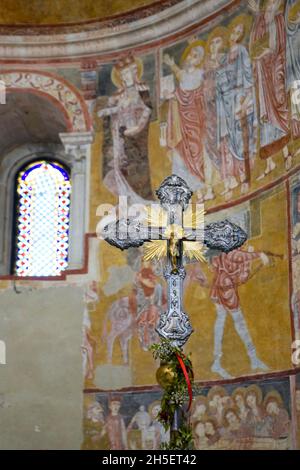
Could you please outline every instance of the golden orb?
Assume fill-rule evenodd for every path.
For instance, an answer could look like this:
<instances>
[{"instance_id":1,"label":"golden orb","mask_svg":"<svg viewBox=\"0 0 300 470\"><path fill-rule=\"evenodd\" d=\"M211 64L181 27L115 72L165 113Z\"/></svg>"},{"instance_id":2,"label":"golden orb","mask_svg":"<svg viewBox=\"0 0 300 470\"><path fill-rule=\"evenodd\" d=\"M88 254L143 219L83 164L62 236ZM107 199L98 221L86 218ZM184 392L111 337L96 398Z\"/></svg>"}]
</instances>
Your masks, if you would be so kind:
<instances>
[{"instance_id":1,"label":"golden orb","mask_svg":"<svg viewBox=\"0 0 300 470\"><path fill-rule=\"evenodd\" d=\"M162 364L158 369L156 373L156 378L159 385L164 389L166 389L170 387L173 383L175 379L176 375L176 374L171 366L167 364Z\"/></svg>"}]
</instances>

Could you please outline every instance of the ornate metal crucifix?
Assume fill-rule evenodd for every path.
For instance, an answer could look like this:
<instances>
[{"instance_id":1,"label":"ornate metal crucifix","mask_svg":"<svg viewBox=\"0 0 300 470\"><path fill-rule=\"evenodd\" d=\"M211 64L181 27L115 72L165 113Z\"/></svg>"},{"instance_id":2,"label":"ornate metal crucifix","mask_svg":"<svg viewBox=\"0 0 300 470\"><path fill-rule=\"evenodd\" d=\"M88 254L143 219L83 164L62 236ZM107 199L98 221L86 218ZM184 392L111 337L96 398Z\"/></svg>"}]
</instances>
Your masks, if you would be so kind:
<instances>
[{"instance_id":1,"label":"ornate metal crucifix","mask_svg":"<svg viewBox=\"0 0 300 470\"><path fill-rule=\"evenodd\" d=\"M247 238L246 233L241 228L227 220L214 223L204 226L204 209L193 211L190 204L192 192L184 180L176 175L172 175L165 179L156 193L160 202L160 206L146 206L147 216L122 219L108 224L103 229L103 237L108 243L123 250L132 247L138 247L146 243L145 259L158 258L165 255L167 259L164 271L164 275L168 286L168 306L167 311L162 313L156 330L161 337L170 340L174 346L181 347L186 343L193 330L187 314L183 311L183 283L186 273L183 263L185 257L204 260L203 245L210 249L217 250L227 253L243 245Z\"/></svg>"}]
</instances>

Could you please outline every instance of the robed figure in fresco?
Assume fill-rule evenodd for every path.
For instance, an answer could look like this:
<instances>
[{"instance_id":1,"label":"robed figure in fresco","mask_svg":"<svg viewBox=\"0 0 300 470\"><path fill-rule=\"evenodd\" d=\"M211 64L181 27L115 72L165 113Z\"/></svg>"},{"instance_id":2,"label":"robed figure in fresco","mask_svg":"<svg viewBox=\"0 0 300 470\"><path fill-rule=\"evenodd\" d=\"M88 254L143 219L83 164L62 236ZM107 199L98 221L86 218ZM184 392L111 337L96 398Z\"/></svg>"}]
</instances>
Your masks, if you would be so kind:
<instances>
[{"instance_id":1,"label":"robed figure in fresco","mask_svg":"<svg viewBox=\"0 0 300 470\"><path fill-rule=\"evenodd\" d=\"M221 173L221 160L220 145L218 145L218 128L219 124L218 119L219 101L217 89L218 75L220 71L225 67L226 61L226 51L228 47L228 32L226 28L219 26L212 31L208 37L206 47L205 70L205 98L206 130L206 145L207 151L214 165L211 166L212 169L216 169L218 173Z\"/></svg>"},{"instance_id":2,"label":"robed figure in fresco","mask_svg":"<svg viewBox=\"0 0 300 470\"><path fill-rule=\"evenodd\" d=\"M167 145L172 152L173 164L172 172L184 178L193 190L206 189L205 199L212 199L214 196L212 190L212 181L211 162L206 150L206 121L207 119L205 105L204 72L203 65L204 65L205 47L203 41L195 40L187 47L182 56L181 62L181 66L176 65L174 59L166 54L164 57L164 63L170 67L178 82L178 85L173 95L169 96L169 106L167 136Z\"/></svg>"},{"instance_id":3,"label":"robed figure in fresco","mask_svg":"<svg viewBox=\"0 0 300 470\"><path fill-rule=\"evenodd\" d=\"M287 81L287 90L290 95L291 117L291 130L293 139L296 139L300 137L300 92L299 94L300 84L300 0L287 0L286 8L286 12L287 44L287 61L286 65Z\"/></svg>"},{"instance_id":4,"label":"robed figure in fresco","mask_svg":"<svg viewBox=\"0 0 300 470\"><path fill-rule=\"evenodd\" d=\"M211 291L211 298L215 305L217 316L214 329L214 361L211 370L226 378L231 377L221 364L224 331L227 314L231 315L235 328L246 348L251 364L253 370L257 369L266 370L267 366L258 358L255 346L253 342L245 320L240 302L239 293L239 286L247 282L249 278L251 270L251 265L254 260L260 258L264 265L267 265L269 261L267 256L261 252L254 252L253 248L249 246L248 251L241 249L237 249L227 254L223 253L217 256L212 257L211 261L211 265L214 275Z\"/></svg>"},{"instance_id":5,"label":"robed figure in fresco","mask_svg":"<svg viewBox=\"0 0 300 470\"><path fill-rule=\"evenodd\" d=\"M104 426L99 437L103 437L106 433L109 440L110 450L125 450L128 448L127 443L127 434L126 429L125 422L123 418L119 412L121 405L121 401L120 397L116 397L112 396L114 397L110 397L108 406L109 408L109 413L106 418Z\"/></svg>"},{"instance_id":6,"label":"robed figure in fresco","mask_svg":"<svg viewBox=\"0 0 300 470\"><path fill-rule=\"evenodd\" d=\"M107 108L101 110L97 115L103 118L103 131L104 135L103 154L104 158L103 183L112 194L127 196L131 203L143 203L152 198L149 163L148 158L148 136L150 119L152 108L148 86L141 81L143 70L143 65L140 59L128 55L113 67L111 77L114 84L117 88L117 92L109 99Z\"/></svg>"},{"instance_id":7,"label":"robed figure in fresco","mask_svg":"<svg viewBox=\"0 0 300 470\"><path fill-rule=\"evenodd\" d=\"M239 15L229 24L229 48L225 65L217 73L216 85L217 89L217 96L218 144L221 156L221 173L225 188L224 194L231 198L231 190L241 184L241 193L248 192L250 180L250 167L256 154L257 133L256 110L256 101L251 61L247 50L242 41L250 26L251 18L246 15Z\"/></svg>"},{"instance_id":8,"label":"robed figure in fresco","mask_svg":"<svg viewBox=\"0 0 300 470\"><path fill-rule=\"evenodd\" d=\"M289 140L289 117L288 102L286 90L286 31L284 13L284 2L281 0L265 0L261 9L255 0L248 0L249 5L256 15L252 30L250 41L250 48L254 66L254 73L258 95L259 109L260 137L260 157L266 160L266 167L262 177L274 170L276 165L271 156L283 148L286 169L290 168L292 164L292 158L288 151L287 144Z\"/></svg>"}]
</instances>

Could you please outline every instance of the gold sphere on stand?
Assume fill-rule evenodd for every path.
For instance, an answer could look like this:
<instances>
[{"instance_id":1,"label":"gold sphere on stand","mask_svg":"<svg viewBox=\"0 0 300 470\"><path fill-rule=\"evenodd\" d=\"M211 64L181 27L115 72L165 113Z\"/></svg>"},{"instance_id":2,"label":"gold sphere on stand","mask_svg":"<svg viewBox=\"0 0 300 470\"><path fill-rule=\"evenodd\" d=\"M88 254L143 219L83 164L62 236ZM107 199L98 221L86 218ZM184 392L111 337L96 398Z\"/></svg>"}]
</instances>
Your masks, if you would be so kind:
<instances>
[{"instance_id":1,"label":"gold sphere on stand","mask_svg":"<svg viewBox=\"0 0 300 470\"><path fill-rule=\"evenodd\" d=\"M163 363L162 363L158 369L156 373L156 379L159 385L164 389L166 389L170 387L173 383L176 377L176 374L173 369L169 364Z\"/></svg>"}]
</instances>

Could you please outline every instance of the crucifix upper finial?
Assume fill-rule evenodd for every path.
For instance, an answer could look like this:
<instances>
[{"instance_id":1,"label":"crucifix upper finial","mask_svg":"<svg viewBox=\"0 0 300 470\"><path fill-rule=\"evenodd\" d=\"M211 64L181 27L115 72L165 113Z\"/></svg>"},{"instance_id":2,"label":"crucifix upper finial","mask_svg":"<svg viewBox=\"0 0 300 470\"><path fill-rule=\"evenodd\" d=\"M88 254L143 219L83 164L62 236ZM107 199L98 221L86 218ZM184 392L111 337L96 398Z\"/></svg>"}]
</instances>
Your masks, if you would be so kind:
<instances>
[{"instance_id":1,"label":"crucifix upper finial","mask_svg":"<svg viewBox=\"0 0 300 470\"><path fill-rule=\"evenodd\" d=\"M173 174L165 179L160 186L156 193L163 207L175 204L181 206L184 211L191 198L193 193L192 192L185 181L180 177Z\"/></svg>"}]
</instances>

